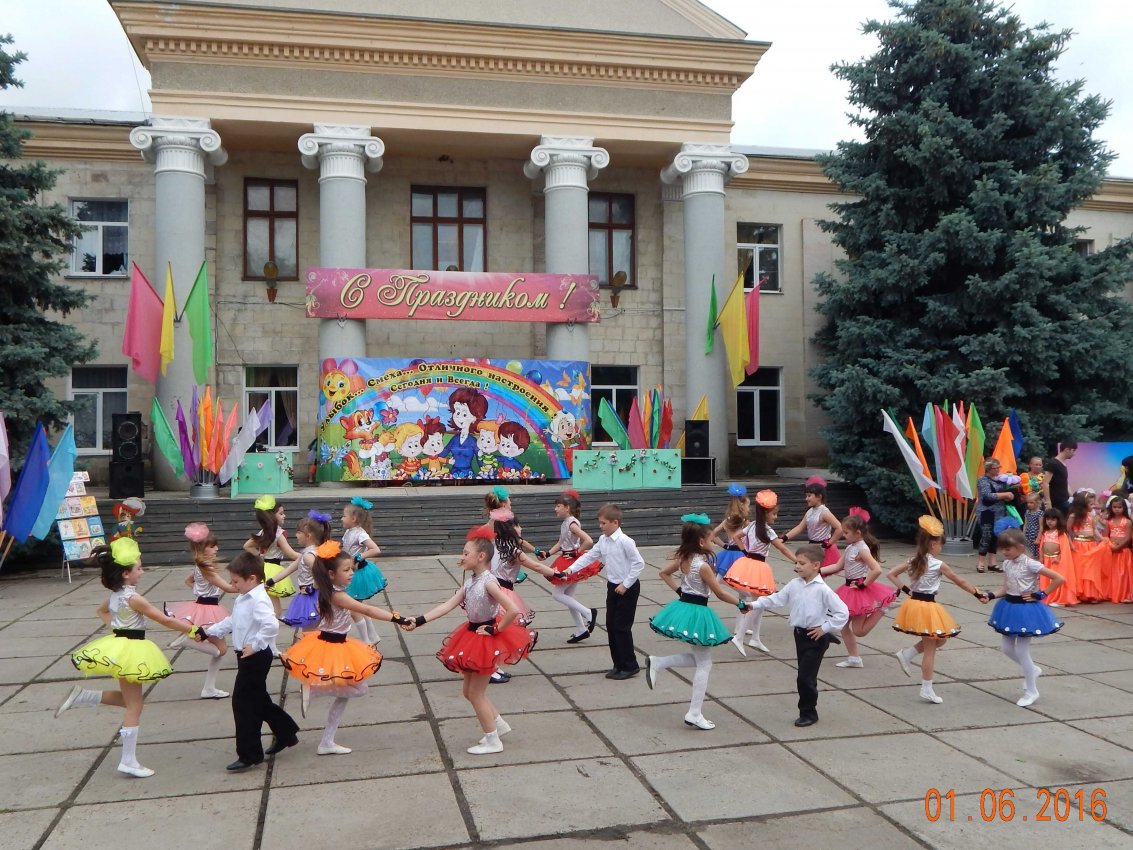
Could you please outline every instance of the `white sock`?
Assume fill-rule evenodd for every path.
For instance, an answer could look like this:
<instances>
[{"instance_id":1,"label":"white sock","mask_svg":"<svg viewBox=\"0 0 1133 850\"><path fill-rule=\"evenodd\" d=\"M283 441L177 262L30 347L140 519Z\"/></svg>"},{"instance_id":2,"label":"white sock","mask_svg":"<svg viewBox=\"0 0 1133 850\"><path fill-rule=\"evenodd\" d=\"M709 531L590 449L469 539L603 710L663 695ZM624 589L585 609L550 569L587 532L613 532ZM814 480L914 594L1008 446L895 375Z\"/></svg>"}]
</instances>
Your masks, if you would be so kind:
<instances>
[{"instance_id":1,"label":"white sock","mask_svg":"<svg viewBox=\"0 0 1133 850\"><path fill-rule=\"evenodd\" d=\"M499 734L494 728L492 731L485 734L481 742L486 745L493 746L500 743Z\"/></svg>"},{"instance_id":2,"label":"white sock","mask_svg":"<svg viewBox=\"0 0 1133 850\"><path fill-rule=\"evenodd\" d=\"M333 746L335 742L334 738L346 708L349 698L345 697L336 697L333 702L328 712L327 721L323 731L322 738L320 744L324 748Z\"/></svg>"},{"instance_id":3,"label":"white sock","mask_svg":"<svg viewBox=\"0 0 1133 850\"><path fill-rule=\"evenodd\" d=\"M1021 637L1016 639L1015 645L1016 659L1023 669L1025 682L1025 693L1032 694L1037 693L1037 681L1039 674L1039 669L1033 662L1030 655L1030 637Z\"/></svg>"},{"instance_id":4,"label":"white sock","mask_svg":"<svg viewBox=\"0 0 1133 850\"><path fill-rule=\"evenodd\" d=\"M702 717L702 709L712 665L709 647L696 647L692 652L696 667L692 682L692 691L690 703L689 714L695 717Z\"/></svg>"},{"instance_id":5,"label":"white sock","mask_svg":"<svg viewBox=\"0 0 1133 850\"><path fill-rule=\"evenodd\" d=\"M763 609L756 609L749 612L747 622L746 628L751 630L752 634L751 636L753 640L761 642L760 633L762 620L764 612Z\"/></svg>"},{"instance_id":6,"label":"white sock","mask_svg":"<svg viewBox=\"0 0 1133 850\"><path fill-rule=\"evenodd\" d=\"M926 692L933 692L933 680L922 680L922 690Z\"/></svg>"},{"instance_id":7,"label":"white sock","mask_svg":"<svg viewBox=\"0 0 1133 850\"><path fill-rule=\"evenodd\" d=\"M132 727L124 727L120 729L120 739L122 747L122 753L120 763L125 766L134 768L141 767L136 757L136 749L139 732L139 727L136 726Z\"/></svg>"},{"instance_id":8,"label":"white sock","mask_svg":"<svg viewBox=\"0 0 1133 850\"><path fill-rule=\"evenodd\" d=\"M217 656L210 660L207 668L203 690L208 691L216 690L216 679L219 669L221 661L221 657Z\"/></svg>"}]
</instances>

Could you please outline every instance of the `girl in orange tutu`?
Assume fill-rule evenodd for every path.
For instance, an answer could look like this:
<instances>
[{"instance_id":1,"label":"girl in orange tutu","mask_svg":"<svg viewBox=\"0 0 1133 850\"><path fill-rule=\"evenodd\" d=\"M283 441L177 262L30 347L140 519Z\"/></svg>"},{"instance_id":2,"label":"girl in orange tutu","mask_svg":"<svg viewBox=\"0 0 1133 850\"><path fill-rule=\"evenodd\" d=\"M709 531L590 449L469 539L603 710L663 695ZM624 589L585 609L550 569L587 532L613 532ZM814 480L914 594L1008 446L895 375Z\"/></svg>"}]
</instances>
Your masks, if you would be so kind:
<instances>
[{"instance_id":1,"label":"girl in orange tutu","mask_svg":"<svg viewBox=\"0 0 1133 850\"><path fill-rule=\"evenodd\" d=\"M1049 579L1043 578L1041 582L1042 590L1047 593L1046 601L1050 607L1058 607L1075 605L1079 602L1076 592L1076 583L1075 560L1067 533L1065 517L1060 510L1052 508L1044 512L1042 529L1038 540L1039 559L1045 568L1064 576L1064 582L1051 590Z\"/></svg>"},{"instance_id":2,"label":"girl in orange tutu","mask_svg":"<svg viewBox=\"0 0 1133 850\"><path fill-rule=\"evenodd\" d=\"M804 488L804 498L808 509L799 523L784 535L784 540L789 541L802 531L806 531L809 544L822 545L824 552L823 566L833 565L838 559L839 553L836 544L842 533L840 522L825 504L827 490L824 479L817 475L808 478Z\"/></svg>"},{"instance_id":3,"label":"girl in orange tutu","mask_svg":"<svg viewBox=\"0 0 1133 850\"><path fill-rule=\"evenodd\" d=\"M1106 583L1106 598L1113 603L1129 602L1131 587L1130 573L1133 568L1133 554L1130 549L1131 533L1131 522L1126 501L1121 496L1113 495L1107 501L1105 510L1106 514L1106 537L1107 549L1103 550L1103 573Z\"/></svg>"},{"instance_id":4,"label":"girl in orange tutu","mask_svg":"<svg viewBox=\"0 0 1133 850\"><path fill-rule=\"evenodd\" d=\"M317 753L322 755L351 753L351 749L335 743L335 736L349 699L367 693L366 680L380 668L383 656L373 647L347 636L352 624L351 612L408 627L412 620L354 599L345 590L354 574L354 558L343 551L338 541L326 541L316 548L311 574L318 592L317 603L320 618L317 631L309 631L280 657L287 672L301 683L301 714L306 717L311 695L329 695L333 698Z\"/></svg>"},{"instance_id":5,"label":"girl in orange tutu","mask_svg":"<svg viewBox=\"0 0 1133 850\"><path fill-rule=\"evenodd\" d=\"M548 550L537 550L540 561L559 552L559 556L550 567L555 574L566 572L580 555L593 546L593 540L581 527L580 518L581 504L578 492L569 488L556 499L554 506L556 516L561 520L560 537L557 543ZM553 576L549 579L553 585L552 598L567 608L574 620L574 630L567 643L578 643L590 637L596 624L597 609L589 608L574 598L578 583L597 574L602 568L601 561L596 561L585 568L560 579Z\"/></svg>"},{"instance_id":6,"label":"girl in orange tutu","mask_svg":"<svg viewBox=\"0 0 1133 850\"><path fill-rule=\"evenodd\" d=\"M519 611L512 595L506 594L490 570L494 549L492 532L483 527L470 529L459 563L467 575L462 587L447 601L413 620L415 626L434 621L462 604L468 619L446 637L436 657L449 671L462 673L464 680L463 695L472 705L484 736L467 751L475 755L501 752L503 748L500 738L512 729L501 716L487 696L489 677L499 664L514 664L526 657L535 645L538 635L519 623Z\"/></svg>"},{"instance_id":7,"label":"girl in orange tutu","mask_svg":"<svg viewBox=\"0 0 1133 850\"><path fill-rule=\"evenodd\" d=\"M933 690L933 673L936 650L951 637L958 635L961 629L945 608L935 601L942 575L986 604L989 596L955 574L952 569L938 559L943 544L944 526L935 516L925 515L919 518L915 554L909 561L889 571L888 578L901 592L910 595L898 611L893 627L897 631L920 637L916 644L898 652L896 656L904 673L911 677L911 663L917 654L922 654L921 668L922 678L920 696L923 700L937 704L944 702ZM907 572L910 579L909 586L899 581L899 577Z\"/></svg>"},{"instance_id":8,"label":"girl in orange tutu","mask_svg":"<svg viewBox=\"0 0 1133 850\"><path fill-rule=\"evenodd\" d=\"M1085 603L1098 603L1105 599L1107 589L1102 580L1102 561L1108 544L1100 540L1089 499L1093 491L1080 490L1074 494L1067 518L1067 523L1077 581L1075 591L1079 601Z\"/></svg>"},{"instance_id":9,"label":"girl in orange tutu","mask_svg":"<svg viewBox=\"0 0 1133 850\"><path fill-rule=\"evenodd\" d=\"M777 495L773 490L761 490L755 496L754 519L737 538L742 541L744 556L733 563L725 575L724 581L740 592L742 598L748 599L773 594L777 589L775 580L766 558L772 545L793 563L794 556L775 532L771 525L778 516ZM760 633L763 609L749 609L737 615L736 631L731 641L741 654L747 656L743 643L744 632L751 635L746 644L766 653L770 650L762 643Z\"/></svg>"}]
</instances>

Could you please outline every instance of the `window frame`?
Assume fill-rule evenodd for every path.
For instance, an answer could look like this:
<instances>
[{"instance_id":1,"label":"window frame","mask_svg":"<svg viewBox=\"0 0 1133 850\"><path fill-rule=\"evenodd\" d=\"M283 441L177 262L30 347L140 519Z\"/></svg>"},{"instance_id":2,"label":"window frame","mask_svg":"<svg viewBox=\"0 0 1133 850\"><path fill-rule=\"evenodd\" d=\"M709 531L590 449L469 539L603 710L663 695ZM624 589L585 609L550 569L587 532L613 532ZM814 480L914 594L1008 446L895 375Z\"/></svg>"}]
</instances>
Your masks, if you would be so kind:
<instances>
[{"instance_id":1,"label":"window frame","mask_svg":"<svg viewBox=\"0 0 1133 850\"><path fill-rule=\"evenodd\" d=\"M783 225L763 222L736 221L737 231L736 249L737 255L737 272L745 274L744 294L755 290L755 285L748 286L746 278L747 266L740 267L742 251L751 251L751 256L752 279L755 280L755 270L759 270L759 253L764 250L775 250L777 254L777 288L769 289L760 288L760 294L783 294ZM739 234L739 227L752 227L775 228L777 237L777 241L773 244L740 241Z\"/></svg>"},{"instance_id":2,"label":"window frame","mask_svg":"<svg viewBox=\"0 0 1133 850\"><path fill-rule=\"evenodd\" d=\"M79 256L77 242L72 240L70 267L66 277L93 279L124 279L130 275L130 202L129 198L109 197L71 197L69 201L69 214L74 221L84 228L84 234L97 229L100 250L96 255L96 271L91 272L75 267ZM97 270L102 263L104 238L103 228L109 226L126 227L127 248L123 271L114 273L104 273ZM126 205L125 221L116 221L83 222L78 219L75 208L76 203L121 203ZM75 236L76 240L81 236Z\"/></svg>"},{"instance_id":3,"label":"window frame","mask_svg":"<svg viewBox=\"0 0 1133 850\"><path fill-rule=\"evenodd\" d=\"M613 447L617 445L614 441L600 441L597 437L597 428L599 424L597 417L598 401L596 394L598 390L611 390L611 404L616 411L617 390L628 391L632 390L633 396L640 401L641 394L640 385L640 367L636 365L610 364L591 364L591 378L590 387L592 418L594 425L593 438L591 444L594 448L605 447ZM633 369L636 383L632 384L598 383L594 376L594 369L609 368Z\"/></svg>"},{"instance_id":4,"label":"window frame","mask_svg":"<svg viewBox=\"0 0 1133 850\"><path fill-rule=\"evenodd\" d=\"M457 271L483 273L489 269L488 208L489 195L487 186L451 186L410 184L409 244L410 254L410 267L414 268L414 225L430 224L432 232L432 255L434 265L439 265L439 225L455 225L457 229L457 250L458 256ZM465 225L477 225L481 227L483 236L482 255L483 269L464 269L465 249ZM457 216L442 216L438 214L438 194L455 192L457 196ZM432 216L417 216L413 210L413 199L415 194L432 194ZM464 215L465 197L477 192L484 214L478 218ZM445 271L439 268L432 271Z\"/></svg>"},{"instance_id":5,"label":"window frame","mask_svg":"<svg viewBox=\"0 0 1133 850\"><path fill-rule=\"evenodd\" d=\"M76 445L77 456L111 456L113 452L113 434L104 433L103 425L104 395L108 393L122 393L125 397L124 412L129 410L129 370L127 366L119 364L87 364L72 366L67 378L67 401L76 402L76 395L96 395L95 410L97 445L92 447L81 447ZM75 369L121 369L123 383L118 387L96 388L75 388L74 383ZM67 420L74 426L75 415L73 411Z\"/></svg>"},{"instance_id":6,"label":"window frame","mask_svg":"<svg viewBox=\"0 0 1133 850\"><path fill-rule=\"evenodd\" d=\"M291 275L278 274L276 281L298 281L300 273L299 251L300 241L299 204L299 181L294 179L274 178L245 177L242 192L242 243L241 272L243 281L266 281L267 277L261 272L257 274L248 274L247 264L248 258L248 219L266 219L268 223L268 259L279 267L275 250L275 231L274 222L278 219L290 219L295 221L295 273ZM275 211L275 191L276 187L291 187L295 193L295 211ZM269 191L269 210L249 210L248 190L252 187L266 187Z\"/></svg>"},{"instance_id":7,"label":"window frame","mask_svg":"<svg viewBox=\"0 0 1133 850\"><path fill-rule=\"evenodd\" d=\"M249 393L266 394L272 402L273 423L266 433L262 433L257 438L257 442L266 442L269 452L286 451L299 452L301 443L299 428L299 365L280 363L252 364L244 363L241 371L243 408L242 425L250 405ZM275 444L275 435L274 424L276 420L276 394L281 392L294 392L296 401L294 444L284 446ZM294 371L294 386L283 386L273 387L248 385L248 369L288 369ZM262 401L256 405L257 411L262 404Z\"/></svg>"},{"instance_id":8,"label":"window frame","mask_svg":"<svg viewBox=\"0 0 1133 850\"><path fill-rule=\"evenodd\" d=\"M736 388L737 418L736 445L740 447L773 446L786 446L783 367L768 367L762 366L750 377L753 378L761 372L773 370L776 374L776 383L772 386L763 385L753 386L746 386L742 384ZM762 393L773 393L778 395L778 422L779 440L762 440L759 425L760 397ZM741 438L740 407L739 397L746 394L754 395L752 431L756 437L748 439Z\"/></svg>"},{"instance_id":9,"label":"window frame","mask_svg":"<svg viewBox=\"0 0 1133 850\"><path fill-rule=\"evenodd\" d=\"M606 233L606 275L598 274L600 288L609 288L611 279L614 273L614 248L613 237L615 231L619 232L630 231L630 267L628 275L628 282L624 285L624 289L638 289L636 266L636 195L632 193L618 192L599 192L589 191L587 202L587 212L588 226L587 237L589 270L589 242L591 231L602 231ZM628 224L612 222L612 208L614 199L629 199L631 210L631 220ZM607 222L591 222L589 215L589 204L596 199L605 200L607 212Z\"/></svg>"}]
</instances>

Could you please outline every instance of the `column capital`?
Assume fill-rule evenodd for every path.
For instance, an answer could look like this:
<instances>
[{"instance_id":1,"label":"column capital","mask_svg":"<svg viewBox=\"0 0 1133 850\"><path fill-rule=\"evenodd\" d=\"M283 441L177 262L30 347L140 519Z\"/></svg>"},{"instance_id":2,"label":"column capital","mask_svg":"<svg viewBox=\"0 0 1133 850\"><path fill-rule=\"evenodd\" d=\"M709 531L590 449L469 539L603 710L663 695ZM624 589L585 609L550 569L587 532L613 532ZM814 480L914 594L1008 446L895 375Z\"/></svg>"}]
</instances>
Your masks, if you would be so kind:
<instances>
[{"instance_id":1,"label":"column capital","mask_svg":"<svg viewBox=\"0 0 1133 850\"><path fill-rule=\"evenodd\" d=\"M298 141L298 148L302 156L303 165L308 168L320 168L320 181L332 178L348 178L364 181L364 170L376 173L383 168L385 146L381 139L371 135L370 127L360 126L325 124L315 124L313 133L303 134Z\"/></svg>"},{"instance_id":2,"label":"column capital","mask_svg":"<svg viewBox=\"0 0 1133 850\"><path fill-rule=\"evenodd\" d=\"M545 176L544 192L559 188L587 188L588 180L594 179L600 170L609 164L610 158L606 149L593 146L593 138L542 136L539 144L531 152L529 161L524 164L524 174L532 180L542 172Z\"/></svg>"},{"instance_id":3,"label":"column capital","mask_svg":"<svg viewBox=\"0 0 1133 850\"><path fill-rule=\"evenodd\" d=\"M153 116L147 125L136 127L129 134L130 143L139 151L145 161L155 164L155 172L182 172L204 177L206 161L209 165L223 165L227 160L227 153L221 145L221 139L218 133L212 129L208 119L181 117Z\"/></svg>"},{"instance_id":4,"label":"column capital","mask_svg":"<svg viewBox=\"0 0 1133 850\"><path fill-rule=\"evenodd\" d=\"M724 195L724 185L731 177L747 172L749 165L746 155L736 153L727 145L685 143L672 162L661 170L660 176L663 183L673 185L679 182L682 187L682 198L694 194L708 193Z\"/></svg>"}]
</instances>

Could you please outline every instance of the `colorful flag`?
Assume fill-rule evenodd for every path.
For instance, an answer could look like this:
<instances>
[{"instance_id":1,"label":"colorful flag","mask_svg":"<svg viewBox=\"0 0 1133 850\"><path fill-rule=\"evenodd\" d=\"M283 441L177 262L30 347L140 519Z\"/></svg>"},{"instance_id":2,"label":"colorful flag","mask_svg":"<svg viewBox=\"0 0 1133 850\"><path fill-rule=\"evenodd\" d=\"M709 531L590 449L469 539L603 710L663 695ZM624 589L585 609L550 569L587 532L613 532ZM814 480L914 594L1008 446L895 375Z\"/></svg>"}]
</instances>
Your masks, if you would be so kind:
<instances>
[{"instance_id":1,"label":"colorful flag","mask_svg":"<svg viewBox=\"0 0 1133 850\"><path fill-rule=\"evenodd\" d=\"M754 289L745 296L747 315L749 361L745 368L746 375L752 375L759 367L759 326L760 308L759 299L760 291L758 282Z\"/></svg>"},{"instance_id":2,"label":"colorful flag","mask_svg":"<svg viewBox=\"0 0 1133 850\"><path fill-rule=\"evenodd\" d=\"M650 439L651 431L652 409L653 401L651 392L645 391L642 403L642 418L643 430L646 440L646 448L651 448Z\"/></svg>"},{"instance_id":3,"label":"colorful flag","mask_svg":"<svg viewBox=\"0 0 1133 850\"><path fill-rule=\"evenodd\" d=\"M660 387L658 386L652 392L652 410L650 421L649 441L652 448L659 448L660 430L663 408L663 404Z\"/></svg>"},{"instance_id":4,"label":"colorful flag","mask_svg":"<svg viewBox=\"0 0 1133 850\"><path fill-rule=\"evenodd\" d=\"M941 485L947 494L958 499L965 498L957 486L957 476L962 466L961 457L957 450L959 436L952 420L945 411L938 407L935 410L937 443L939 451L939 459L942 470L942 478Z\"/></svg>"},{"instance_id":5,"label":"colorful flag","mask_svg":"<svg viewBox=\"0 0 1133 850\"><path fill-rule=\"evenodd\" d=\"M257 413L257 417L260 424L260 433L265 432L273 422L274 418L274 410L271 404L270 396L261 406Z\"/></svg>"},{"instance_id":6,"label":"colorful flag","mask_svg":"<svg viewBox=\"0 0 1133 850\"><path fill-rule=\"evenodd\" d=\"M1010 408L1007 419L1011 430L1013 446L1017 458L1022 452L1025 440L1015 408Z\"/></svg>"},{"instance_id":7,"label":"colorful flag","mask_svg":"<svg viewBox=\"0 0 1133 850\"><path fill-rule=\"evenodd\" d=\"M630 448L635 450L647 448L646 440L640 410L636 396L634 396L627 418L627 431L630 442Z\"/></svg>"},{"instance_id":8,"label":"colorful flag","mask_svg":"<svg viewBox=\"0 0 1133 850\"><path fill-rule=\"evenodd\" d=\"M176 438L161 406L159 399L155 395L151 407L151 430L154 442L161 453L168 461L175 475L179 477L183 476L185 472L185 457L181 446ZM177 408L180 409L180 401Z\"/></svg>"},{"instance_id":9,"label":"colorful flag","mask_svg":"<svg viewBox=\"0 0 1133 850\"><path fill-rule=\"evenodd\" d=\"M208 280L206 263L203 262L184 306L183 316L188 318L189 332L193 342L193 372L196 383L203 384L208 381L208 372L213 363L213 338L209 303Z\"/></svg>"},{"instance_id":10,"label":"colorful flag","mask_svg":"<svg viewBox=\"0 0 1133 850\"><path fill-rule=\"evenodd\" d=\"M221 484L225 483L233 477L247 452L255 441L261 426L254 405L249 410L243 425L231 444L231 448L218 473L218 479Z\"/></svg>"},{"instance_id":11,"label":"colorful flag","mask_svg":"<svg viewBox=\"0 0 1133 850\"><path fill-rule=\"evenodd\" d=\"M883 423L883 430L892 435L909 469L913 476L919 490L923 492L937 487L936 483L926 475L920 462L915 454L903 437L899 428L886 411L882 409Z\"/></svg>"},{"instance_id":12,"label":"colorful flag","mask_svg":"<svg viewBox=\"0 0 1133 850\"><path fill-rule=\"evenodd\" d=\"M13 489L4 528L13 537L19 542L24 542L29 535L37 519L45 498L49 482L48 467L50 451L42 423L38 423L25 462Z\"/></svg>"},{"instance_id":13,"label":"colorful flag","mask_svg":"<svg viewBox=\"0 0 1133 850\"><path fill-rule=\"evenodd\" d=\"M983 454L985 446L985 434L983 426L974 403L968 407L967 426L967 432L968 438L965 465L970 487L973 493L977 493L977 481L982 474Z\"/></svg>"},{"instance_id":14,"label":"colorful flag","mask_svg":"<svg viewBox=\"0 0 1133 850\"><path fill-rule=\"evenodd\" d=\"M222 401L218 398L216 404L216 411L210 434L210 444L208 448L208 457L207 468L214 473L218 472L222 461L222 452L224 421Z\"/></svg>"},{"instance_id":15,"label":"colorful flag","mask_svg":"<svg viewBox=\"0 0 1133 850\"><path fill-rule=\"evenodd\" d=\"M710 287L710 299L707 326L707 332L705 346L705 355L711 354L714 348L714 339L717 322L717 300L713 274Z\"/></svg>"},{"instance_id":16,"label":"colorful flag","mask_svg":"<svg viewBox=\"0 0 1133 850\"><path fill-rule=\"evenodd\" d=\"M932 483L932 474L917 433L912 417L908 417L905 435L912 443L917 460L920 466L923 477ZM933 482L933 486L928 489L926 494L929 499L935 501L938 487Z\"/></svg>"},{"instance_id":17,"label":"colorful flag","mask_svg":"<svg viewBox=\"0 0 1133 850\"><path fill-rule=\"evenodd\" d=\"M63 502L74 473L74 465L77 454L77 450L74 439L73 426L69 423L54 450L48 463L48 483L38 515L30 531L30 535L42 541L50 531L60 506Z\"/></svg>"},{"instance_id":18,"label":"colorful flag","mask_svg":"<svg viewBox=\"0 0 1133 850\"><path fill-rule=\"evenodd\" d=\"M667 448L671 439L673 427L673 408L671 400L667 398L664 401L663 406L659 436L658 443L658 448Z\"/></svg>"},{"instance_id":19,"label":"colorful flag","mask_svg":"<svg viewBox=\"0 0 1133 850\"><path fill-rule=\"evenodd\" d=\"M936 480L943 482L943 472L941 464L936 431L936 422L933 405L926 403L922 421L921 434L924 444L933 455L936 476Z\"/></svg>"},{"instance_id":20,"label":"colorful flag","mask_svg":"<svg viewBox=\"0 0 1133 850\"><path fill-rule=\"evenodd\" d=\"M137 265L131 262L131 287L121 348L122 353L130 357L133 370L152 384L156 384L161 361L161 333L163 318L163 302Z\"/></svg>"},{"instance_id":21,"label":"colorful flag","mask_svg":"<svg viewBox=\"0 0 1133 850\"><path fill-rule=\"evenodd\" d=\"M1012 430L1010 426L1009 418L1005 418L1002 425L992 456L1000 461L1000 473L1005 474L1013 474L1017 473L1016 453L1014 448Z\"/></svg>"},{"instance_id":22,"label":"colorful flag","mask_svg":"<svg viewBox=\"0 0 1133 850\"><path fill-rule=\"evenodd\" d=\"M612 440L617 444L620 449L630 449L629 437L625 426L607 399L602 397L599 404L598 419Z\"/></svg>"},{"instance_id":23,"label":"colorful flag","mask_svg":"<svg viewBox=\"0 0 1133 850\"><path fill-rule=\"evenodd\" d=\"M966 463L967 433L967 425L962 402L958 402L953 408L952 422L956 430L955 441L956 455L959 461L955 484L957 492L965 499L972 499L975 492L972 488L968 478Z\"/></svg>"},{"instance_id":24,"label":"colorful flag","mask_svg":"<svg viewBox=\"0 0 1133 850\"><path fill-rule=\"evenodd\" d=\"M746 368L750 360L749 338L744 297L744 281L742 273L736 280L725 301L719 316L721 335L725 345L727 362L733 386L740 386L746 375Z\"/></svg>"},{"instance_id":25,"label":"colorful flag","mask_svg":"<svg viewBox=\"0 0 1133 850\"><path fill-rule=\"evenodd\" d=\"M11 489L11 476L9 447L4 416L0 412L0 527L2 527L3 515L3 504Z\"/></svg>"},{"instance_id":26,"label":"colorful flag","mask_svg":"<svg viewBox=\"0 0 1133 850\"><path fill-rule=\"evenodd\" d=\"M160 356L160 370L162 375L166 374L168 365L174 358L174 322L176 314L176 305L172 278L171 263L167 263L167 273L161 321L159 346Z\"/></svg>"},{"instance_id":27,"label":"colorful flag","mask_svg":"<svg viewBox=\"0 0 1133 850\"><path fill-rule=\"evenodd\" d=\"M196 480L196 474L198 469L196 456L185 415L179 399L176 406L175 418L178 424L178 441L183 463L183 468L190 481Z\"/></svg>"}]
</instances>

